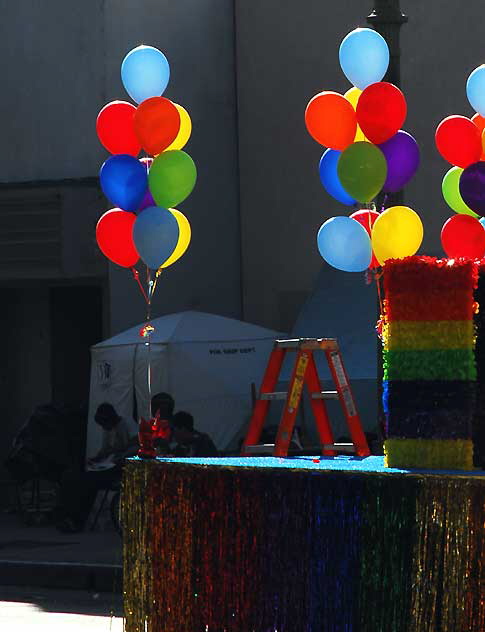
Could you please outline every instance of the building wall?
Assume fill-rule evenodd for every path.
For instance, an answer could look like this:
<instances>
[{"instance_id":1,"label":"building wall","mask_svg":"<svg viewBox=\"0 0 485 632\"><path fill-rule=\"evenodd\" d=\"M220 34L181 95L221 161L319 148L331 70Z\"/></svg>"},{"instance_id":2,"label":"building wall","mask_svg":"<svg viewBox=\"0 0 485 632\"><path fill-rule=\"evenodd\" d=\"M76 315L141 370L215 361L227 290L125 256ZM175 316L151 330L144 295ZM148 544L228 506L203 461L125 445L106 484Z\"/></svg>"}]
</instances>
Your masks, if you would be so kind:
<instances>
[{"instance_id":1,"label":"building wall","mask_svg":"<svg viewBox=\"0 0 485 632\"><path fill-rule=\"evenodd\" d=\"M172 74L166 95L187 107L193 118L193 135L187 149L197 163L199 178L193 194L179 207L190 219L193 230L193 244L184 259L168 271L161 283L154 309L156 314L192 307L240 317L241 303L234 66L233 3L219 0L181 0L176 3L157 0L130 1L96 0L76 5L55 0L48 3L26 1L3 7L0 29L8 78L0 106L0 128L4 145L12 149L0 154L0 180L7 183L72 178L97 177L100 165L108 156L98 142L95 132L95 122L98 110L113 99L128 99L120 80L120 66L125 53L140 43L149 43L165 51L170 61ZM111 334L144 319L144 310L129 272L113 266L110 271ZM86 221L81 209L78 217L64 215L67 228L83 240L94 239L95 222ZM96 219L110 206L100 195ZM83 249L75 249L78 261L83 261Z\"/></svg>"}]
</instances>

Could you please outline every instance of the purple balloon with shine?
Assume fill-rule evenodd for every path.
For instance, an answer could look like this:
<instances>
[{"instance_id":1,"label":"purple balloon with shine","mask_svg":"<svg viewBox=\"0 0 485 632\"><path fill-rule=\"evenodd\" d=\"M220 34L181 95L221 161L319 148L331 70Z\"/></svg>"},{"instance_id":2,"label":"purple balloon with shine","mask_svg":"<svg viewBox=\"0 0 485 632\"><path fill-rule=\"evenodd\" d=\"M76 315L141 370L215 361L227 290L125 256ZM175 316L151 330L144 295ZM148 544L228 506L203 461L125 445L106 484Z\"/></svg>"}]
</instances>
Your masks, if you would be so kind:
<instances>
[{"instance_id":1,"label":"purple balloon with shine","mask_svg":"<svg viewBox=\"0 0 485 632\"><path fill-rule=\"evenodd\" d=\"M399 130L393 137L378 146L384 154L387 163L388 171L386 180L383 187L383 191L390 193L399 191L405 186L414 175L418 168L420 161L420 151L416 141L411 134L403 130Z\"/></svg>"},{"instance_id":2,"label":"purple balloon with shine","mask_svg":"<svg viewBox=\"0 0 485 632\"><path fill-rule=\"evenodd\" d=\"M463 172L460 177L459 186L460 193L464 201L472 210L481 215L485 215L485 161L479 161L468 166Z\"/></svg>"}]
</instances>

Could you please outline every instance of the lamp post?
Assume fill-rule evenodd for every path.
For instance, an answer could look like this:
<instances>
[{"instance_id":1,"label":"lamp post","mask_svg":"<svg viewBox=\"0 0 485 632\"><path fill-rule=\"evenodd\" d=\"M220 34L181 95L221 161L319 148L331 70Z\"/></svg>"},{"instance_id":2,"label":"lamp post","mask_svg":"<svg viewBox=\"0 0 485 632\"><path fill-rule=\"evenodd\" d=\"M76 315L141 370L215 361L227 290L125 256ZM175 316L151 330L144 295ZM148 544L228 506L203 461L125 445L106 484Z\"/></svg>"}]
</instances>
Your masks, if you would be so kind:
<instances>
[{"instance_id":1,"label":"lamp post","mask_svg":"<svg viewBox=\"0 0 485 632\"><path fill-rule=\"evenodd\" d=\"M388 71L384 79L400 87L400 29L402 25L408 21L408 17L402 13L400 6L400 0L374 0L374 8L371 14L367 18L367 22L378 32L383 36L389 46L390 54L390 61Z\"/></svg>"},{"instance_id":2,"label":"lamp post","mask_svg":"<svg viewBox=\"0 0 485 632\"><path fill-rule=\"evenodd\" d=\"M374 0L374 8L371 14L367 16L367 22L384 37L389 47L390 59L388 70L384 79L400 87L400 30L402 25L408 21L408 17L402 13L399 0ZM382 438L384 438L384 416L382 400L383 389L382 384L383 375L382 348L380 341L377 342L377 389L378 401L377 405L379 422L382 432ZM378 199L378 207L382 206L385 198L388 207L403 204L403 192L399 191L384 198L381 193Z\"/></svg>"}]
</instances>

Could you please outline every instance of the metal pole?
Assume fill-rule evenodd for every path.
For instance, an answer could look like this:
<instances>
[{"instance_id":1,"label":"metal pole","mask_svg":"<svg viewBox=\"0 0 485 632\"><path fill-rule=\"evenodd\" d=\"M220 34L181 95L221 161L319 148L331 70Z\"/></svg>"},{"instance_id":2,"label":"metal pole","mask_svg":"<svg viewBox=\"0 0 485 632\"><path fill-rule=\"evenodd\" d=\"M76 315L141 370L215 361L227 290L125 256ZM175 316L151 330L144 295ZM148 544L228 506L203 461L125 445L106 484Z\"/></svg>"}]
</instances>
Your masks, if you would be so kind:
<instances>
[{"instance_id":1,"label":"metal pole","mask_svg":"<svg viewBox=\"0 0 485 632\"><path fill-rule=\"evenodd\" d=\"M402 25L408 21L408 17L402 13L400 6L400 0L374 0L374 8L371 14L367 18L367 22L378 32L384 37L388 44L390 51L390 62L388 71L384 79L400 87L400 29Z\"/></svg>"},{"instance_id":2,"label":"metal pole","mask_svg":"<svg viewBox=\"0 0 485 632\"><path fill-rule=\"evenodd\" d=\"M400 63L400 30L402 25L408 21L408 17L402 13L400 6L400 0L374 0L374 8L372 12L367 18L367 22L384 37L388 45L390 53L390 61L388 70L384 79L399 87L401 82ZM383 375L382 352L382 346L379 340L377 346L377 384L379 424L383 432L384 422L384 416L382 400L383 389L382 384ZM387 196L386 207L403 204L403 191ZM383 203L384 197L380 195L378 201L379 210Z\"/></svg>"}]
</instances>

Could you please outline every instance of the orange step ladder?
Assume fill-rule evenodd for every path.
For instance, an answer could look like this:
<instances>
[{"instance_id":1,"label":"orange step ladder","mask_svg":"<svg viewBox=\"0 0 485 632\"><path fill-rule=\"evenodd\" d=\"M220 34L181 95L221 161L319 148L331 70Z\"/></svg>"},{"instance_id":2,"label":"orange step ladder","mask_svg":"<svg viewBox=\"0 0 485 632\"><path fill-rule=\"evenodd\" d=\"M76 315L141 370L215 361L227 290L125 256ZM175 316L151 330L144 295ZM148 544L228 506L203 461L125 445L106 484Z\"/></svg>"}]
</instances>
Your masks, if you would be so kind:
<instances>
[{"instance_id":1,"label":"orange step ladder","mask_svg":"<svg viewBox=\"0 0 485 632\"><path fill-rule=\"evenodd\" d=\"M276 340L267 366L242 448L242 455L248 456L269 453L279 457L287 457L304 385L306 385L309 394L320 442L319 450L323 456L333 456L340 452L353 453L361 457L369 456L370 452L353 397L338 345L337 340L333 338L312 339L308 338L286 340ZM335 443L325 402L330 399L338 399L343 409L352 443ZM259 444L271 400L286 400L285 405L274 444ZM323 392L313 355L317 351L324 351L336 390ZM287 352L296 352L296 359L289 385L288 391L279 392L275 391L283 363Z\"/></svg>"}]
</instances>

